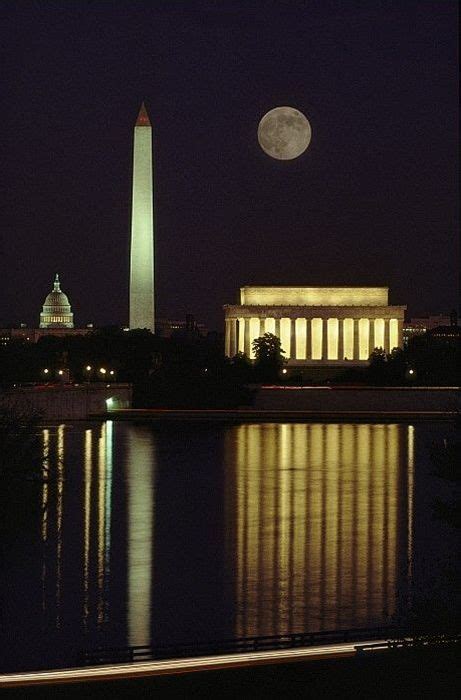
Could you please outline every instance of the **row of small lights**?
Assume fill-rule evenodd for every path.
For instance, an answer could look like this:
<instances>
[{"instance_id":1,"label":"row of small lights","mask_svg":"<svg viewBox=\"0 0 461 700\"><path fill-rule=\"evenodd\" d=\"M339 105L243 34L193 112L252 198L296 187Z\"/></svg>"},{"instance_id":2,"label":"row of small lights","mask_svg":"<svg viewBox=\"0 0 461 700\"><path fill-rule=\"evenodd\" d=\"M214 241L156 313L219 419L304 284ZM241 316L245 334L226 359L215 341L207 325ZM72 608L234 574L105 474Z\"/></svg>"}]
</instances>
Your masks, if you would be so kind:
<instances>
[{"instance_id":1,"label":"row of small lights","mask_svg":"<svg viewBox=\"0 0 461 700\"><path fill-rule=\"evenodd\" d=\"M115 370L109 370L109 371L104 368L100 368L99 371L103 376L108 372L111 376L115 375ZM46 367L43 371L45 375L49 374L50 370ZM92 367L88 365L85 368L86 371L89 372L93 369ZM64 370L60 369L59 371L58 369L58 375L62 376L64 374Z\"/></svg>"},{"instance_id":2,"label":"row of small lights","mask_svg":"<svg viewBox=\"0 0 461 700\"><path fill-rule=\"evenodd\" d=\"M100 372L103 376L104 375L107 373L107 370L103 367L99 369L99 374ZM90 365L87 365L85 368L86 371L89 372L93 369ZM114 374L115 376L115 370L109 370L109 375L113 376Z\"/></svg>"}]
</instances>

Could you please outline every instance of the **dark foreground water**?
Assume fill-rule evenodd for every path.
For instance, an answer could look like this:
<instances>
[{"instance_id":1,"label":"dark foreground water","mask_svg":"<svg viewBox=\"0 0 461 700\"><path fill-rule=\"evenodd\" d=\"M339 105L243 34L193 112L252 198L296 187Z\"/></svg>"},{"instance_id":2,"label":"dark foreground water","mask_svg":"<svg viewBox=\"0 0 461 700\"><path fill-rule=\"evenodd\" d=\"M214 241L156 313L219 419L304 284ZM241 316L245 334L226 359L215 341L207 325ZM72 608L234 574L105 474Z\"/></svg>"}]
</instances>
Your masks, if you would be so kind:
<instances>
[{"instance_id":1,"label":"dark foreground water","mask_svg":"<svg viewBox=\"0 0 461 700\"><path fill-rule=\"evenodd\" d=\"M385 625L405 613L413 596L443 588L445 564L456 551L455 530L433 517L432 503L436 496L447 497L453 486L433 475L428 449L432 442L454 434L451 424L259 424L230 426L177 424L168 427L110 422L48 425L42 433L44 465L52 478L40 485L26 484L8 505L4 539L2 614L2 670L74 663L79 652L99 644L110 646L157 644Z\"/></svg>"}]
</instances>

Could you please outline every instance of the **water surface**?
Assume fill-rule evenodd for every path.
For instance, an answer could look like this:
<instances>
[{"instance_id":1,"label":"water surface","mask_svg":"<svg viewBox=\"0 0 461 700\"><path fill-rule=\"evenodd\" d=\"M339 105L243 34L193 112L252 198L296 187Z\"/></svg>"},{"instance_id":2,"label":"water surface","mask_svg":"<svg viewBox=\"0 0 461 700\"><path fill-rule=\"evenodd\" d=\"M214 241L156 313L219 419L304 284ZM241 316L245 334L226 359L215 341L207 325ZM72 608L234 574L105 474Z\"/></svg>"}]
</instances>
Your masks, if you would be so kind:
<instances>
[{"instance_id":1,"label":"water surface","mask_svg":"<svg viewBox=\"0 0 461 700\"><path fill-rule=\"evenodd\" d=\"M432 441L453 432L450 424L358 424L140 425L108 421L104 423L74 423L46 426L41 433L45 468L52 477L37 489L26 487L6 533L7 582L3 589L3 639L9 638L4 663L9 668L72 663L76 653L99 643L111 646L144 645L365 627L387 624L407 607L415 584L425 586L428 572L456 547L450 527L432 518L431 504L435 493L447 491L447 485L432 475L427 449Z\"/></svg>"}]
</instances>

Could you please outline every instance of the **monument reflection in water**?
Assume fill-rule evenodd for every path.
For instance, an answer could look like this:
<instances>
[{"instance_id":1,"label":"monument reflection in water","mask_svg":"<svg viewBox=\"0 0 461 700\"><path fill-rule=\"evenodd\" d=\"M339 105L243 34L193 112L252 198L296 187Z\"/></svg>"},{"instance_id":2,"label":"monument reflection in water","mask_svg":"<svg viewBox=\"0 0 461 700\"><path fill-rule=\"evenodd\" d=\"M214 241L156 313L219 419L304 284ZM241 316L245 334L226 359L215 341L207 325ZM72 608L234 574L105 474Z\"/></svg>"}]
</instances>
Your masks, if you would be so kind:
<instances>
[{"instance_id":1,"label":"monument reflection in water","mask_svg":"<svg viewBox=\"0 0 461 700\"><path fill-rule=\"evenodd\" d=\"M231 460L226 471L233 479L231 501L227 510L229 520L230 552L235 558L236 636L276 635L294 631L364 627L380 624L396 612L397 593L402 594L408 577L406 567L412 555L413 427L396 425L342 424L276 424L240 426L237 431L226 435L226 456Z\"/></svg>"},{"instance_id":2,"label":"monument reflection in water","mask_svg":"<svg viewBox=\"0 0 461 700\"><path fill-rule=\"evenodd\" d=\"M206 464L182 430L166 434L146 426L107 423L82 430L78 425L44 429L44 467L55 471L57 482L43 483L41 527L42 557L42 619L48 628L115 633L116 644L143 645L193 637L193 629L202 635L236 637L371 626L389 622L399 600L404 604L412 552L414 427L403 425L335 424L258 424L214 427L194 438L207 456ZM183 444L178 453L171 441Z\"/></svg>"}]
</instances>

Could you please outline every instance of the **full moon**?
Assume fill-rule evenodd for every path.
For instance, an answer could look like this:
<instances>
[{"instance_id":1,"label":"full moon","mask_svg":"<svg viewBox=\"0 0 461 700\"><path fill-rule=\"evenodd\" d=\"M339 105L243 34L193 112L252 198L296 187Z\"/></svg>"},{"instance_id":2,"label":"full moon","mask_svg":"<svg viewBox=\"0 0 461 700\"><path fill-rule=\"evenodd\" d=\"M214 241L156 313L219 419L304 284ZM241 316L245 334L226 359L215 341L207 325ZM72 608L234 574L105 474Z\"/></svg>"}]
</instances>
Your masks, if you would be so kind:
<instances>
[{"instance_id":1,"label":"full moon","mask_svg":"<svg viewBox=\"0 0 461 700\"><path fill-rule=\"evenodd\" d=\"M259 143L264 152L274 158L282 160L290 160L298 157L306 150L311 140L311 126L305 115L291 107L283 106L274 108L265 114L259 123L257 135Z\"/></svg>"}]
</instances>

